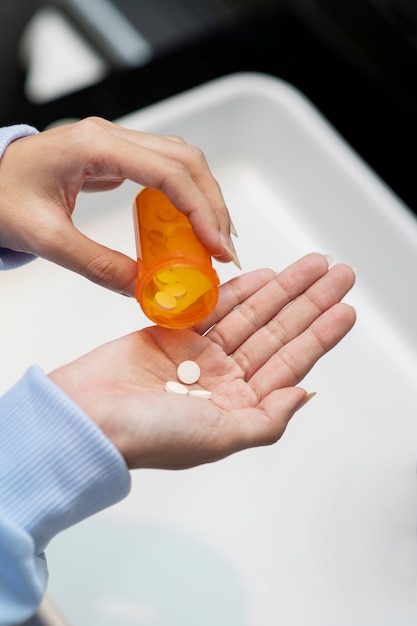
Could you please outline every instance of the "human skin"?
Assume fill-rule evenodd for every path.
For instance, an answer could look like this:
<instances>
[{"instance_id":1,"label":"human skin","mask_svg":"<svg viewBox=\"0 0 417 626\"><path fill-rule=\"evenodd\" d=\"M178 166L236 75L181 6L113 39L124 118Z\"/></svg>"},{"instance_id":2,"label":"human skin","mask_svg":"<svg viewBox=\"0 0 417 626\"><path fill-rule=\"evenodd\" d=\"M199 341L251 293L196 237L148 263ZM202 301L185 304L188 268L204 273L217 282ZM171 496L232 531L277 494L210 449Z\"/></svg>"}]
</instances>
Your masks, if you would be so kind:
<instances>
[{"instance_id":1,"label":"human skin","mask_svg":"<svg viewBox=\"0 0 417 626\"><path fill-rule=\"evenodd\" d=\"M292 416L311 396L298 385L312 367L350 331L356 319L354 308L341 301L354 284L356 274L349 266L341 264L328 267L327 258L314 252L302 258L278 274L269 269L261 269L233 279L221 287L218 306L208 319L192 329L174 330L152 326L135 332L107 344L49 374L50 378L82 408L121 452L129 468L150 468L181 469L215 461L245 448L272 444L280 438ZM176 379L176 367L185 359L195 360L201 367L201 378L195 386L212 390L211 400L171 394L164 391L165 381Z\"/></svg>"},{"instance_id":2,"label":"human skin","mask_svg":"<svg viewBox=\"0 0 417 626\"><path fill-rule=\"evenodd\" d=\"M72 217L79 191L102 191L116 188L127 179L163 191L178 209L188 217L197 236L213 257L222 262L238 262L230 235L231 222L219 185L212 175L202 151L188 144L179 137L154 135L127 129L100 118L93 117L22 138L9 145L0 161L0 247L37 255L78 273L107 288L133 296L137 272L136 261L122 253L105 247L83 235L73 224Z\"/></svg>"}]
</instances>

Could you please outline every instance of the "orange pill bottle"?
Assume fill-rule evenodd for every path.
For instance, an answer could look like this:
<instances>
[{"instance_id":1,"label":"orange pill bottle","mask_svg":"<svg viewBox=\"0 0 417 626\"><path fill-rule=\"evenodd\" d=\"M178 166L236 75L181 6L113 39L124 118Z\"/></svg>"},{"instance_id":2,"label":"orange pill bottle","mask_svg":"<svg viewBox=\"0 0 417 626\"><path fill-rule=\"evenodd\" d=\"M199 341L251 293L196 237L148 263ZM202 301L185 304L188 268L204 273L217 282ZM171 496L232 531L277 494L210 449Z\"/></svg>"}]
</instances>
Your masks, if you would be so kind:
<instances>
[{"instance_id":1,"label":"orange pill bottle","mask_svg":"<svg viewBox=\"0 0 417 626\"><path fill-rule=\"evenodd\" d=\"M216 305L218 298L219 278L213 268L210 255L195 235L187 217L180 213L162 192L145 187L137 194L134 205L135 236L138 261L138 279L136 291L136 298L146 316L159 326L171 328L185 328L193 326L206 318Z\"/></svg>"}]
</instances>

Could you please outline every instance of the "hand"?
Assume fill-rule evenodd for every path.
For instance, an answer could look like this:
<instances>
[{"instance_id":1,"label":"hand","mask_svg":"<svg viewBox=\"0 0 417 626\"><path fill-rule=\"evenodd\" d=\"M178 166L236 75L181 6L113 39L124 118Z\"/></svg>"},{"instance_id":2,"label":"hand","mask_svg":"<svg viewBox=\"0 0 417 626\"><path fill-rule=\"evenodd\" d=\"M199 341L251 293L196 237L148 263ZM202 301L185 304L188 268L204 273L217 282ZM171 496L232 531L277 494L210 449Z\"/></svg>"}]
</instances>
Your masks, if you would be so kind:
<instances>
[{"instance_id":1,"label":"hand","mask_svg":"<svg viewBox=\"0 0 417 626\"><path fill-rule=\"evenodd\" d=\"M79 122L20 139L10 144L0 162L0 225L0 247L31 253L43 257L113 290L133 295L137 272L137 262L123 254L109 249L89 239L76 229L71 218L80 190L99 191L116 188L126 179L163 191L180 211L188 216L196 234L212 255L222 262L233 260L233 245L230 238L230 220L219 186L212 176L202 152L188 145L181 138L157 136L125 129L100 118L88 118Z\"/></svg>"},{"instance_id":2,"label":"hand","mask_svg":"<svg viewBox=\"0 0 417 626\"><path fill-rule=\"evenodd\" d=\"M149 327L104 345L74 362L51 373L50 377L93 419L121 452L130 468L185 468L217 460L245 448L273 443L281 437L291 416L309 399L306 392L297 385L317 361L343 338L355 322L355 310L340 301L354 284L354 272L347 265L335 265L329 270L325 256L311 253L277 275L270 270L259 270L233 279L221 287L218 307L206 321L193 329L177 330ZM185 359L196 360L202 369L198 385L212 391L213 397L209 400L167 393L164 389L166 380L176 380L176 366Z\"/></svg>"}]
</instances>

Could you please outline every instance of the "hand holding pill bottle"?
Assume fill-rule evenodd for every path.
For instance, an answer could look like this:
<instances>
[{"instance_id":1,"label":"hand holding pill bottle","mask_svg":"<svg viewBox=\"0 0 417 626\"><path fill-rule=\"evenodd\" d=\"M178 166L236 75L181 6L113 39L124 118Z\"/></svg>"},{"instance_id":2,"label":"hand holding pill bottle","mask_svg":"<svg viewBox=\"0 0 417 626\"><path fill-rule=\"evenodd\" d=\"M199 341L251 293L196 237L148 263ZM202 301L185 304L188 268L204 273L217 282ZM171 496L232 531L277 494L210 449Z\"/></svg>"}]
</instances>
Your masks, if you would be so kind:
<instances>
[{"instance_id":1,"label":"hand holding pill bottle","mask_svg":"<svg viewBox=\"0 0 417 626\"><path fill-rule=\"evenodd\" d=\"M154 189L144 188L137 194L134 205L135 235L138 261L138 279L136 291L136 298L146 316L160 326L171 328L185 328L193 326L206 318L216 305L218 299L219 279L213 268L210 255L195 235L187 217L180 213L163 193Z\"/></svg>"}]
</instances>

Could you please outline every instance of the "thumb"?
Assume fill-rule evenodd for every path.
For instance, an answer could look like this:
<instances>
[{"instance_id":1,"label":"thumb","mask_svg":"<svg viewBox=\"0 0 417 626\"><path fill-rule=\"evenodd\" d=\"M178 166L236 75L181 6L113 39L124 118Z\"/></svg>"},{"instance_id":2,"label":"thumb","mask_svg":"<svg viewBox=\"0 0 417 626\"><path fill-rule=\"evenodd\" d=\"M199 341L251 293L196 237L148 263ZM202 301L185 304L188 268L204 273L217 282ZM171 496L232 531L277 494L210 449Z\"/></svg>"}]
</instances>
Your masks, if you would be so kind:
<instances>
[{"instance_id":1,"label":"thumb","mask_svg":"<svg viewBox=\"0 0 417 626\"><path fill-rule=\"evenodd\" d=\"M93 282L114 291L133 297L135 293L135 287L137 276L137 263L131 258L124 254L97 243L84 235L72 225L64 232L60 232L60 244L49 245L48 249L38 254L44 258L81 275Z\"/></svg>"},{"instance_id":2,"label":"thumb","mask_svg":"<svg viewBox=\"0 0 417 626\"><path fill-rule=\"evenodd\" d=\"M263 412L264 419L259 424L259 429L260 445L267 445L275 443L282 437L289 422L295 413L305 405L316 393L308 393L300 387L289 387L273 391L264 398L259 407Z\"/></svg>"}]
</instances>

